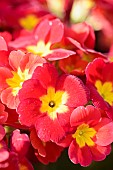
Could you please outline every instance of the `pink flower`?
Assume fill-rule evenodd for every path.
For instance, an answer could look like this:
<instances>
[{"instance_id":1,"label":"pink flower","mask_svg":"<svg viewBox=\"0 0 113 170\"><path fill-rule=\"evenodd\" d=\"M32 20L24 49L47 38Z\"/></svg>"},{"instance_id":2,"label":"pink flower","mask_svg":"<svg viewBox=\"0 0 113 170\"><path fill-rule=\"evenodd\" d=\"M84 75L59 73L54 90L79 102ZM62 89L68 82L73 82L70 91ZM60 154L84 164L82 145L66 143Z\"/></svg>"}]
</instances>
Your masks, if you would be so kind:
<instances>
[{"instance_id":1,"label":"pink flower","mask_svg":"<svg viewBox=\"0 0 113 170\"><path fill-rule=\"evenodd\" d=\"M19 101L18 97L18 93L21 88L24 81L28 79L32 78L32 74L35 68L40 65L44 62L45 62L45 60L39 57L32 54L25 54L21 51L12 51L9 56L8 61L9 59L9 64L7 68L5 65L3 60L3 66L0 67L0 87L1 99L2 103L6 104L8 108L15 109L17 106ZM1 62L2 64L2 61ZM6 64L6 61L5 62Z\"/></svg>"},{"instance_id":2,"label":"pink flower","mask_svg":"<svg viewBox=\"0 0 113 170\"><path fill-rule=\"evenodd\" d=\"M62 39L64 36L64 26L62 22L58 19L52 19L50 20L47 18L44 19L43 18L33 31L24 35L22 35L13 41L9 43L9 46L14 48L15 49L22 49L28 52L30 52L34 54L39 56L44 57L48 60L52 61L60 59L69 57L70 55L75 54L75 52L70 50L68 50L61 48L56 48L58 43L60 43Z\"/></svg>"},{"instance_id":3,"label":"pink flower","mask_svg":"<svg viewBox=\"0 0 113 170\"><path fill-rule=\"evenodd\" d=\"M20 130L16 129L17 130L14 130L11 138L10 147L11 152L15 152L13 153L17 154L18 163L17 163L19 170L24 169L24 168L28 170L33 170L33 168L31 164L27 158L27 153L30 145L30 141L28 135L24 133L22 134L21 135Z\"/></svg>"}]
</instances>

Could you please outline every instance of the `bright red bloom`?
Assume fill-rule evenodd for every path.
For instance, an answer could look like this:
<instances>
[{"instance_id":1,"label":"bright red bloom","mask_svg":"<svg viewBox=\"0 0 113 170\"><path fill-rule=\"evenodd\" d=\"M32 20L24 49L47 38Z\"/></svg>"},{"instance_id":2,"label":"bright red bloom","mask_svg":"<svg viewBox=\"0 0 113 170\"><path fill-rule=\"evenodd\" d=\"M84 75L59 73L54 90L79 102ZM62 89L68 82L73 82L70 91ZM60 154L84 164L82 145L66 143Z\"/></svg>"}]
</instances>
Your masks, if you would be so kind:
<instances>
[{"instance_id":1,"label":"bright red bloom","mask_svg":"<svg viewBox=\"0 0 113 170\"><path fill-rule=\"evenodd\" d=\"M42 64L45 60L37 56L30 54L25 54L21 51L12 51L9 56L9 68L5 67L0 67L0 87L1 99L2 103L6 104L8 108L15 109L17 106L19 101L18 96L18 92L21 88L22 87L22 83L26 80L31 78L34 70L37 66ZM4 66L4 63L3 64Z\"/></svg>"},{"instance_id":2,"label":"bright red bloom","mask_svg":"<svg viewBox=\"0 0 113 170\"><path fill-rule=\"evenodd\" d=\"M30 134L30 138L31 142L32 145L35 150L35 152L34 150L35 154L39 161L43 163L43 164L47 164L51 162L56 162L56 161L61 154L61 153L63 149L63 147L61 147L50 141L48 142L44 142L39 139L41 138L38 138L37 134L35 129L32 129Z\"/></svg>"},{"instance_id":3,"label":"bright red bloom","mask_svg":"<svg viewBox=\"0 0 113 170\"><path fill-rule=\"evenodd\" d=\"M43 19L36 27L31 33L26 34L19 37L13 41L9 43L9 46L12 47L16 49L23 49L34 54L36 54L47 59L51 61L52 60L56 60L64 58L66 58L71 55L74 54L75 54L75 52L61 48L55 48L57 47L57 43L61 42L62 39L64 35L64 27L62 22L58 19L48 20L50 19Z\"/></svg>"},{"instance_id":4,"label":"bright red bloom","mask_svg":"<svg viewBox=\"0 0 113 170\"><path fill-rule=\"evenodd\" d=\"M33 75L33 79L27 81L23 83L23 86L19 93L20 103L17 109L17 110L21 124L28 126L28 127L35 126L37 133L38 137L43 141L46 142L50 140L56 142L57 142L65 136L65 132L63 128L64 127L68 129L69 123L70 115L72 111L75 107L81 106L86 104L88 100L88 92L81 80L74 76L70 75L65 75L58 76L58 73L56 69L50 64L44 64L43 67L37 67Z\"/></svg>"},{"instance_id":5,"label":"bright red bloom","mask_svg":"<svg viewBox=\"0 0 113 170\"><path fill-rule=\"evenodd\" d=\"M107 111L109 110L110 106L113 106L113 71L112 66L113 68L113 63L111 63L105 60L101 59L96 59L88 65L86 69L86 72L87 84L91 92L91 100L92 100L94 105L98 107ZM111 111L111 115L112 116L108 115L113 118L113 115Z\"/></svg>"},{"instance_id":6,"label":"bright red bloom","mask_svg":"<svg viewBox=\"0 0 113 170\"><path fill-rule=\"evenodd\" d=\"M110 119L103 117L102 119L101 114L101 113L98 108L93 107L93 106L90 105L85 107L81 106L75 109L72 113L70 120L71 125L73 128L72 141L69 147L68 153L71 161L76 164L81 164L82 166L86 166L90 165L93 160L96 161L100 161L105 159L108 154L109 154L111 149L110 145L113 141L113 131L110 130L113 129L113 123Z\"/></svg>"}]
</instances>

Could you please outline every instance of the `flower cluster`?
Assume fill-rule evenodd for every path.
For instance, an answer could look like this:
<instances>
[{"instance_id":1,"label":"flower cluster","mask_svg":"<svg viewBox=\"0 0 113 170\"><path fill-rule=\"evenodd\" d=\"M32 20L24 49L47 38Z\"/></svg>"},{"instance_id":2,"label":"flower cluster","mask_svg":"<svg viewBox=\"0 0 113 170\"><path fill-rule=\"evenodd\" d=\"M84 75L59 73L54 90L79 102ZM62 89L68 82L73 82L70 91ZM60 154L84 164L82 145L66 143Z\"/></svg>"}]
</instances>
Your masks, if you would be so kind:
<instances>
[{"instance_id":1,"label":"flower cluster","mask_svg":"<svg viewBox=\"0 0 113 170\"><path fill-rule=\"evenodd\" d=\"M94 161L103 161L111 151L111 145L113 141L113 68L113 46L109 46L109 50L105 53L96 51L95 44L96 36L94 28L86 22L76 23L71 23L69 16L73 6L73 1L66 1L63 5L63 13L61 19L50 12L47 3L49 1L34 0L31 2L30 0L20 1L6 0L0 3L0 13L1 17L0 24L0 108L0 170L14 170L34 170L33 166L34 162L39 161L44 164L55 162L60 156L63 150L67 148L69 159L75 164L79 164L82 166L89 166ZM93 5L90 6L91 13L99 8L99 2L107 4L109 8L105 9L106 14L113 6L110 2L98 1L94 0ZM106 19L103 13L104 22L111 23ZM113 27L112 24L108 27Z\"/></svg>"}]
</instances>

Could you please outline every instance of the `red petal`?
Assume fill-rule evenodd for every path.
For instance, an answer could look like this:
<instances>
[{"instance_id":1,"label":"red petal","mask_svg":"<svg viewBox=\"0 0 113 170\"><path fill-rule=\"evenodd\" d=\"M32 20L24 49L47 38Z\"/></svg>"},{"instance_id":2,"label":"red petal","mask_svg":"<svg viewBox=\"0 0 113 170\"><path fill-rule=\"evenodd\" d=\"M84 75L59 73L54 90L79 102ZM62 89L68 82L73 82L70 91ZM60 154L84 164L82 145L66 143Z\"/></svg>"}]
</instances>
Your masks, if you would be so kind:
<instances>
[{"instance_id":1,"label":"red petal","mask_svg":"<svg viewBox=\"0 0 113 170\"><path fill-rule=\"evenodd\" d=\"M47 89L49 85L50 86L55 86L56 85L56 81L58 77L58 73L56 69L52 64L44 63L42 67L37 67L34 72L32 78L37 79L38 79L43 86L43 87Z\"/></svg>"},{"instance_id":2,"label":"red petal","mask_svg":"<svg viewBox=\"0 0 113 170\"><path fill-rule=\"evenodd\" d=\"M9 152L6 150L1 148L0 151L0 163L7 160L9 157ZM0 168L1 170L1 165ZM4 169L5 169L5 168L4 167Z\"/></svg>"},{"instance_id":3,"label":"red petal","mask_svg":"<svg viewBox=\"0 0 113 170\"><path fill-rule=\"evenodd\" d=\"M2 89L3 91L3 89L8 87L8 84L6 83L6 79L12 77L12 73L11 72L8 68L2 67L0 67L0 93Z\"/></svg>"},{"instance_id":4,"label":"red petal","mask_svg":"<svg viewBox=\"0 0 113 170\"><path fill-rule=\"evenodd\" d=\"M10 68L9 63L9 52L7 51L0 51L0 67L5 67Z\"/></svg>"},{"instance_id":5,"label":"red petal","mask_svg":"<svg viewBox=\"0 0 113 170\"><path fill-rule=\"evenodd\" d=\"M97 140L96 143L97 144L101 146L106 146L112 143L113 141L113 130L112 132L113 126L113 122L111 122L105 125L99 129L96 135Z\"/></svg>"},{"instance_id":6,"label":"red petal","mask_svg":"<svg viewBox=\"0 0 113 170\"><path fill-rule=\"evenodd\" d=\"M37 43L36 42L36 41L33 36L33 35L30 34L30 35L21 36L15 39L15 40L8 43L8 46L14 48L15 49L19 49L24 48L24 50L26 46L27 47L29 45Z\"/></svg>"},{"instance_id":7,"label":"red petal","mask_svg":"<svg viewBox=\"0 0 113 170\"><path fill-rule=\"evenodd\" d=\"M51 162L56 162L61 153L61 152L63 149L63 148L50 141L50 142L45 143L45 145L46 157L42 157L36 153L35 153L39 161L43 163L43 164L47 164Z\"/></svg>"},{"instance_id":8,"label":"red petal","mask_svg":"<svg viewBox=\"0 0 113 170\"><path fill-rule=\"evenodd\" d=\"M42 141L40 139L37 135L36 130L34 129L32 129L30 134L30 138L32 146L37 150L39 155L42 157L46 157L46 153L45 148Z\"/></svg>"},{"instance_id":9,"label":"red petal","mask_svg":"<svg viewBox=\"0 0 113 170\"><path fill-rule=\"evenodd\" d=\"M45 59L38 56L34 55L30 53L28 53L25 55L24 56L22 59L20 63L20 67L23 72L25 69L29 69L29 74L32 74L37 66L41 66L42 64L46 62L46 60Z\"/></svg>"},{"instance_id":10,"label":"red petal","mask_svg":"<svg viewBox=\"0 0 113 170\"><path fill-rule=\"evenodd\" d=\"M63 75L58 79L58 83L57 88L59 90L63 90L67 92L69 96L68 100L66 104L67 105L70 107L77 107L83 105L85 105L87 103L88 99L88 91L83 83L80 79L76 77L71 75L65 75L67 74Z\"/></svg>"},{"instance_id":11,"label":"red petal","mask_svg":"<svg viewBox=\"0 0 113 170\"><path fill-rule=\"evenodd\" d=\"M60 49L56 49L50 50L53 52L44 57L48 60L51 61L59 60L62 59L67 58L71 55L77 54L73 51L64 49L58 48Z\"/></svg>"},{"instance_id":12,"label":"red petal","mask_svg":"<svg viewBox=\"0 0 113 170\"><path fill-rule=\"evenodd\" d=\"M92 155L89 148L87 147L89 146L82 147L84 148L79 148L79 147L75 142L74 140L70 145L69 147L68 154L70 159L74 164L78 164L79 162L80 165L86 167L84 166L89 166L91 164L92 160Z\"/></svg>"},{"instance_id":13,"label":"red petal","mask_svg":"<svg viewBox=\"0 0 113 170\"><path fill-rule=\"evenodd\" d=\"M20 62L23 57L25 54L21 51L12 51L9 56L9 62L11 66L14 70L18 70L19 66L20 66Z\"/></svg>"},{"instance_id":14,"label":"red petal","mask_svg":"<svg viewBox=\"0 0 113 170\"><path fill-rule=\"evenodd\" d=\"M19 114L19 119L21 123L22 124L27 126L31 126L34 125L37 120L38 116L40 116L39 108L40 104L40 101L35 99L25 99L27 100L23 100L22 103L21 101L17 109L17 113Z\"/></svg>"},{"instance_id":15,"label":"red petal","mask_svg":"<svg viewBox=\"0 0 113 170\"><path fill-rule=\"evenodd\" d=\"M95 145L94 147L90 147L90 148L92 155L94 161L100 161L104 160L109 153L110 153L111 149L110 145L106 146L101 146Z\"/></svg>"},{"instance_id":16,"label":"red petal","mask_svg":"<svg viewBox=\"0 0 113 170\"><path fill-rule=\"evenodd\" d=\"M43 40L44 42L45 40L47 35L48 35L50 28L49 20L45 19L46 20L42 20L37 26L34 31L34 36L37 41Z\"/></svg>"},{"instance_id":17,"label":"red petal","mask_svg":"<svg viewBox=\"0 0 113 170\"><path fill-rule=\"evenodd\" d=\"M5 50L3 51L8 51L6 42L2 36L0 36L0 51Z\"/></svg>"},{"instance_id":18,"label":"red petal","mask_svg":"<svg viewBox=\"0 0 113 170\"><path fill-rule=\"evenodd\" d=\"M94 125L95 123L96 125L97 121L98 123L101 117L101 113L100 115L99 109L96 108L91 105L89 105L85 107L83 106L78 107L72 112L70 120L71 126L77 126L79 124L85 123Z\"/></svg>"},{"instance_id":19,"label":"red petal","mask_svg":"<svg viewBox=\"0 0 113 170\"><path fill-rule=\"evenodd\" d=\"M58 19L53 19L55 20L49 21L49 25L50 23L51 25L50 24L51 28L49 42L52 44L59 42L60 42L63 36L64 32L64 27L62 22Z\"/></svg>"},{"instance_id":20,"label":"red petal","mask_svg":"<svg viewBox=\"0 0 113 170\"><path fill-rule=\"evenodd\" d=\"M48 117L50 116L45 115L40 117L37 120L35 125L38 137L43 141L46 142L51 140L52 141L57 143L59 141L64 137L65 137L65 133L63 129L59 123L57 119L53 120Z\"/></svg>"},{"instance_id":21,"label":"red petal","mask_svg":"<svg viewBox=\"0 0 113 170\"><path fill-rule=\"evenodd\" d=\"M20 101L21 101L27 98L38 98L44 94L46 93L46 91L42 86L38 80L32 79L30 79L24 82L22 87L19 91L19 97Z\"/></svg>"},{"instance_id":22,"label":"red petal","mask_svg":"<svg viewBox=\"0 0 113 170\"><path fill-rule=\"evenodd\" d=\"M1 94L1 101L5 104L6 104L8 108L12 109L16 109L18 105L19 101L19 100L18 96L13 96L12 89L13 88L8 88L4 90L3 90Z\"/></svg>"},{"instance_id":23,"label":"red petal","mask_svg":"<svg viewBox=\"0 0 113 170\"><path fill-rule=\"evenodd\" d=\"M105 66L105 64L104 59L100 58L98 58L94 60L90 63L88 65L86 68L85 74L86 72L87 81L94 84L96 80L101 80L102 82L102 71Z\"/></svg>"}]
</instances>

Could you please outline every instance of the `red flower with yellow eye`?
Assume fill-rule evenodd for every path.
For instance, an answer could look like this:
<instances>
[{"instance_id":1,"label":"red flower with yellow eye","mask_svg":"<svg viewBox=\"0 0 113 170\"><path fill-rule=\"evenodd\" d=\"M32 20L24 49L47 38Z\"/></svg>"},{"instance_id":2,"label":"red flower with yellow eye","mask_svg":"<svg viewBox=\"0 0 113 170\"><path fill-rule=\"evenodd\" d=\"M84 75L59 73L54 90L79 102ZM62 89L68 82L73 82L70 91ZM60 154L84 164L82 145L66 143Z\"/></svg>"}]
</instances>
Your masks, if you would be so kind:
<instances>
[{"instance_id":1,"label":"red flower with yellow eye","mask_svg":"<svg viewBox=\"0 0 113 170\"><path fill-rule=\"evenodd\" d=\"M89 88L91 92L91 100L92 100L94 105L98 107L107 111L109 116L112 118L113 118L113 114L108 112L112 109L113 105L113 68L113 63L110 62L99 58L97 59L96 59L89 64L86 69L86 73L87 85Z\"/></svg>"},{"instance_id":2,"label":"red flower with yellow eye","mask_svg":"<svg viewBox=\"0 0 113 170\"><path fill-rule=\"evenodd\" d=\"M15 109L17 106L19 101L18 94L18 93L21 88L24 81L31 78L33 72L36 67L37 66L41 65L45 60L37 56L30 54L26 54L26 55L21 51L12 51L9 56L9 66L7 67L5 67L4 62L2 67L0 67L0 92L1 96L0 96L2 103L6 104L8 108Z\"/></svg>"},{"instance_id":3,"label":"red flower with yellow eye","mask_svg":"<svg viewBox=\"0 0 113 170\"><path fill-rule=\"evenodd\" d=\"M110 145L113 141L113 131L110 130L113 129L113 123L110 119L105 117L101 117L101 113L99 109L94 107L90 105L89 105L85 107L81 106L79 107L74 110L71 115L70 120L71 125L73 129L73 131L69 148L68 152L70 160L75 164L79 164L78 163L83 166L89 166L93 160L96 161L100 161L104 160L109 153L110 153L111 149Z\"/></svg>"},{"instance_id":4,"label":"red flower with yellow eye","mask_svg":"<svg viewBox=\"0 0 113 170\"><path fill-rule=\"evenodd\" d=\"M19 95L20 103L17 109L19 116L20 123L29 127L35 126L36 131L38 136L42 141L46 142L51 140L52 141L57 142L65 136L65 132L64 128L66 128L70 127L70 122L69 124L70 116L70 115L72 111L75 107L81 106L86 104L88 100L88 92L81 80L74 76L70 75L65 75L58 76L58 75L57 71L53 65L45 63L42 67L38 67L36 68L32 77L34 79L27 80L27 81L23 83L23 88L19 91Z\"/></svg>"},{"instance_id":5,"label":"red flower with yellow eye","mask_svg":"<svg viewBox=\"0 0 113 170\"><path fill-rule=\"evenodd\" d=\"M68 50L61 48L57 48L58 44L59 43L60 43L64 35L64 26L62 22L58 19L56 19L50 20L46 18L47 19L43 19L36 27L33 31L24 35L22 35L13 41L11 42L9 42L9 46L14 48L17 49L23 49L34 54L38 55L42 57L44 57L48 60L53 61L51 60L56 60L64 58L66 58L71 55L76 53L73 51Z\"/></svg>"}]
</instances>

